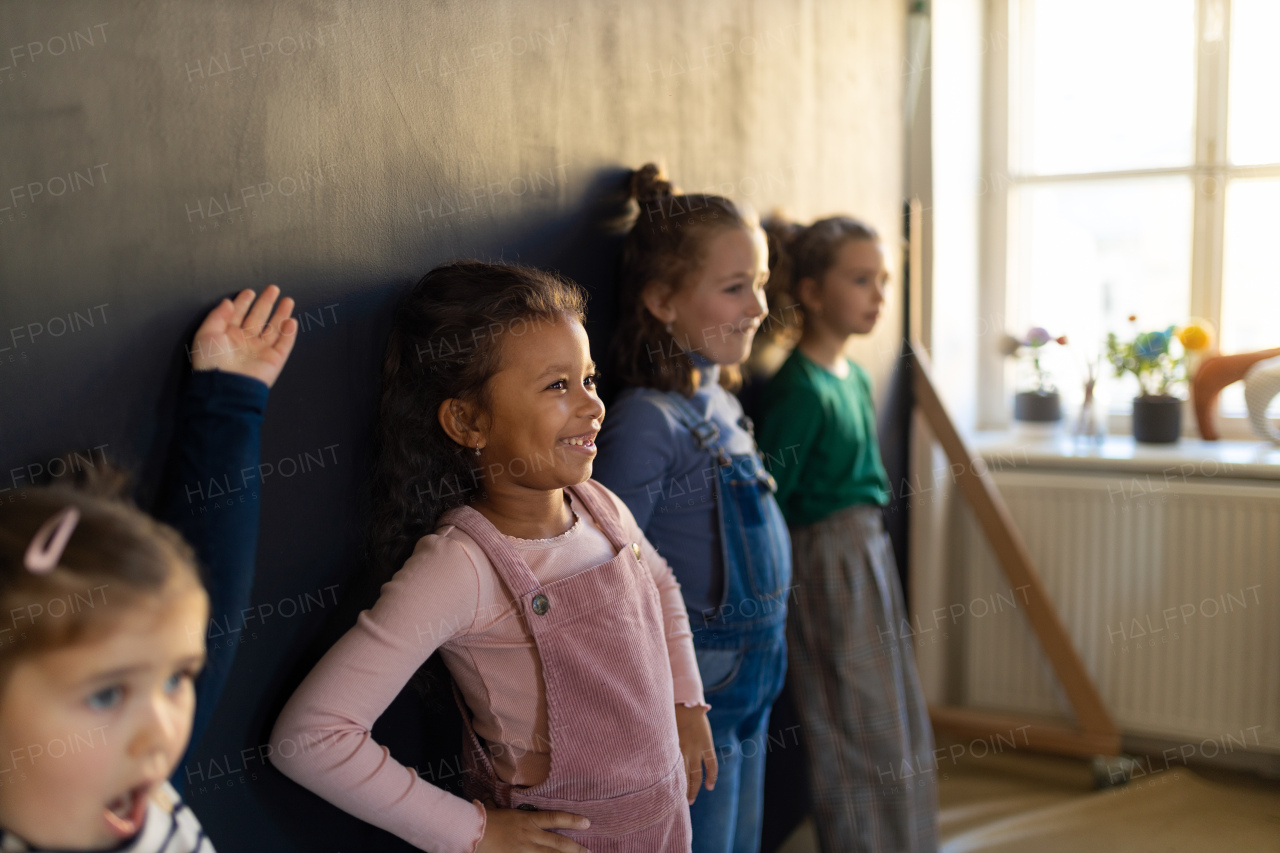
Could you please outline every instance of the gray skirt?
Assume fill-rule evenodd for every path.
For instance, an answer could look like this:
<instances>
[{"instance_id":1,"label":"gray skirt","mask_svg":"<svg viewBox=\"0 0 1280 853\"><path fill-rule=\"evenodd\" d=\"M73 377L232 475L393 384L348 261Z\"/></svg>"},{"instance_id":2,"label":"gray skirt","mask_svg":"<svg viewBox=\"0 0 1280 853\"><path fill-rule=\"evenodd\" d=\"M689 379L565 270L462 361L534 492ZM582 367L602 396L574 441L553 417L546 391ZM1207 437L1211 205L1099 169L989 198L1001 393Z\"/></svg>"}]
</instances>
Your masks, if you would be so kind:
<instances>
[{"instance_id":1,"label":"gray skirt","mask_svg":"<svg viewBox=\"0 0 1280 853\"><path fill-rule=\"evenodd\" d=\"M788 654L793 696L809 758L814 815L822 853L921 853L937 851L937 779L932 732L910 642L901 627L908 623L895 561L878 506L860 505L843 509L812 525L791 528L794 592L788 618Z\"/></svg>"}]
</instances>

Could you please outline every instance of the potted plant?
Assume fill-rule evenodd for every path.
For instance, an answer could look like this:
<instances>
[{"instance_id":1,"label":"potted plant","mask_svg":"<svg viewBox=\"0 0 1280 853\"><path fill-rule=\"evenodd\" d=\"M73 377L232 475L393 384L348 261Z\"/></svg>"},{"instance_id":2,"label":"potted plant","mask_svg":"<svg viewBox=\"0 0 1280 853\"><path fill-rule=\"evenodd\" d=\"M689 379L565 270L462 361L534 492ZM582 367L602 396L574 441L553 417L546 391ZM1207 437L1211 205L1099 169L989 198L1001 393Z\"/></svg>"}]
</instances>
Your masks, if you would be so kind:
<instances>
[{"instance_id":1,"label":"potted plant","mask_svg":"<svg viewBox=\"0 0 1280 853\"><path fill-rule=\"evenodd\" d=\"M1209 335L1203 324L1193 322L1181 328L1170 326L1162 330L1135 333L1131 340L1123 341L1112 331L1107 338L1107 356L1118 378L1128 371L1138 379L1140 394L1134 398L1132 425L1135 440L1146 443L1172 443L1177 441L1181 431L1182 399L1177 393L1186 381L1187 360L1190 353L1208 348ZM1130 315L1129 323L1136 323L1136 316Z\"/></svg>"},{"instance_id":2,"label":"potted plant","mask_svg":"<svg viewBox=\"0 0 1280 853\"><path fill-rule=\"evenodd\" d=\"M1044 348L1050 343L1067 344L1066 335L1054 337L1042 327L1032 327L1023 339L1006 334L1003 339L1001 349L1006 356L1020 358L1028 369L1025 373L1027 378L1019 383L1025 387L1015 395L1014 418L1021 422L1052 423L1061 420L1061 407L1059 394L1041 360Z\"/></svg>"}]
</instances>

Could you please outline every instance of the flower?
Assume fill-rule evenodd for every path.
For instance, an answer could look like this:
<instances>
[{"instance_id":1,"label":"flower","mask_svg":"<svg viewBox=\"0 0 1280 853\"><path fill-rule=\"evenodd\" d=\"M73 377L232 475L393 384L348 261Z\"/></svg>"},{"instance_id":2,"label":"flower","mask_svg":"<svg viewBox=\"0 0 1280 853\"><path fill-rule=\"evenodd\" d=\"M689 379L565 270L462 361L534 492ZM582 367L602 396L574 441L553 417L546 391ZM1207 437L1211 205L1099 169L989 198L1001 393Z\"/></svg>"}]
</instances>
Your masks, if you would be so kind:
<instances>
[{"instance_id":1,"label":"flower","mask_svg":"<svg viewBox=\"0 0 1280 853\"><path fill-rule=\"evenodd\" d=\"M1060 345L1065 346L1068 344L1068 337L1065 335L1061 335L1054 340Z\"/></svg>"},{"instance_id":2,"label":"flower","mask_svg":"<svg viewBox=\"0 0 1280 853\"><path fill-rule=\"evenodd\" d=\"M1006 357L1023 356L1032 369L1035 382L1035 392L1041 394L1051 393L1054 389L1048 371L1042 366L1041 359L1045 354L1041 349L1052 342L1066 345L1066 335L1055 338L1044 327L1031 327L1022 340L1007 333L1001 337L997 349Z\"/></svg>"},{"instance_id":3,"label":"flower","mask_svg":"<svg viewBox=\"0 0 1280 853\"><path fill-rule=\"evenodd\" d=\"M1173 324L1163 330L1139 332L1129 341L1124 341L1114 332L1108 332L1106 346L1107 358L1115 369L1116 377L1130 372L1137 378L1142 396L1170 396L1187 381L1188 359L1189 348L1183 343L1183 336ZM1208 326L1204 321L1193 321L1187 325ZM1198 344L1196 333L1192 333L1189 339Z\"/></svg>"},{"instance_id":4,"label":"flower","mask_svg":"<svg viewBox=\"0 0 1280 853\"><path fill-rule=\"evenodd\" d=\"M1028 331L1026 339L1026 345L1033 347L1039 347L1045 345L1053 339L1047 330L1041 327L1033 327Z\"/></svg>"},{"instance_id":5,"label":"flower","mask_svg":"<svg viewBox=\"0 0 1280 853\"><path fill-rule=\"evenodd\" d=\"M1212 336L1206 324L1197 321L1193 321L1176 332L1178 338L1187 351L1199 351L1207 349L1210 345Z\"/></svg>"},{"instance_id":6,"label":"flower","mask_svg":"<svg viewBox=\"0 0 1280 853\"><path fill-rule=\"evenodd\" d=\"M1170 336L1167 332L1156 331L1139 334L1134 341L1135 351L1140 358L1154 360L1168 352Z\"/></svg>"}]
</instances>

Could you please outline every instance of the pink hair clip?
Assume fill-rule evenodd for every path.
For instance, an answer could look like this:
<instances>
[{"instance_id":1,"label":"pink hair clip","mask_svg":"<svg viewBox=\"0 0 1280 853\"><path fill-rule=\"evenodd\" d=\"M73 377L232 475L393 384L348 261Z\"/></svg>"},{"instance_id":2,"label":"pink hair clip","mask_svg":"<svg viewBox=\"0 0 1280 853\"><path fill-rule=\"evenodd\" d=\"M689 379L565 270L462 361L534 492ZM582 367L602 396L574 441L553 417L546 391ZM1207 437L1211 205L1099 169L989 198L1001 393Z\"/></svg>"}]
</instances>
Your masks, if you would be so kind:
<instances>
[{"instance_id":1,"label":"pink hair clip","mask_svg":"<svg viewBox=\"0 0 1280 853\"><path fill-rule=\"evenodd\" d=\"M68 506L48 519L36 533L24 555L24 565L32 574L46 574L56 567L71 536L80 518L80 512L76 506Z\"/></svg>"}]
</instances>

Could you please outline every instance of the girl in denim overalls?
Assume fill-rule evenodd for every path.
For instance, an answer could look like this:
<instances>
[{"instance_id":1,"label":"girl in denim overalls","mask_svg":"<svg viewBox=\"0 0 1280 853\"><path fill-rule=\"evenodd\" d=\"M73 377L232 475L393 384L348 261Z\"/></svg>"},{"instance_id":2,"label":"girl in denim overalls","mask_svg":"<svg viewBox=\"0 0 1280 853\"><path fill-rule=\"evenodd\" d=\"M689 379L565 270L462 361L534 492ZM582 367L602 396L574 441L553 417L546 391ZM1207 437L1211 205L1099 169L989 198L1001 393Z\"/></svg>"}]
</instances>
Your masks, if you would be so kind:
<instances>
[{"instance_id":1,"label":"girl in denim overalls","mask_svg":"<svg viewBox=\"0 0 1280 853\"><path fill-rule=\"evenodd\" d=\"M626 387L617 398L601 434L595 476L626 503L647 536L670 563L681 586L689 616L719 764L717 787L701 794L691 808L694 853L752 853L759 850L766 738L770 709L784 682L786 599L790 583L790 548L787 530L738 400L728 390L766 312L763 287L767 277L765 238L757 223L726 199L717 196L676 194L652 164L633 174L630 189L641 210L624 243L619 292L621 318L614 340L615 377Z\"/></svg>"}]
</instances>

